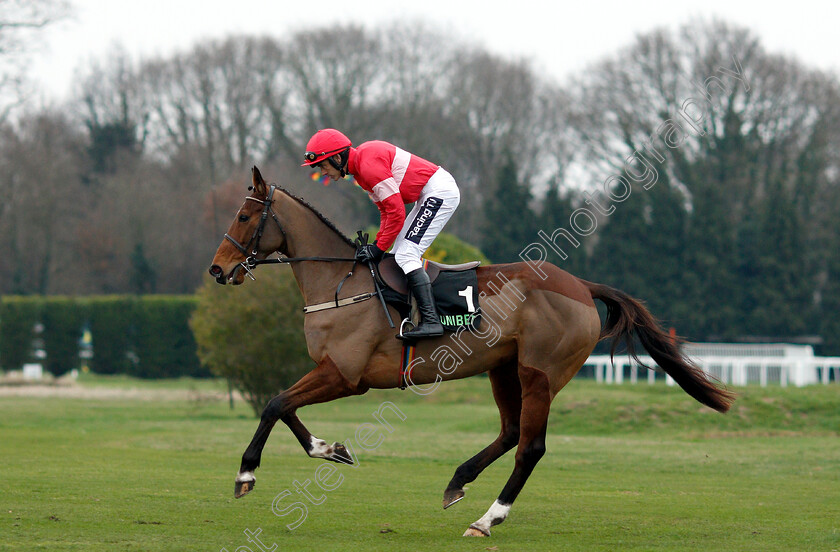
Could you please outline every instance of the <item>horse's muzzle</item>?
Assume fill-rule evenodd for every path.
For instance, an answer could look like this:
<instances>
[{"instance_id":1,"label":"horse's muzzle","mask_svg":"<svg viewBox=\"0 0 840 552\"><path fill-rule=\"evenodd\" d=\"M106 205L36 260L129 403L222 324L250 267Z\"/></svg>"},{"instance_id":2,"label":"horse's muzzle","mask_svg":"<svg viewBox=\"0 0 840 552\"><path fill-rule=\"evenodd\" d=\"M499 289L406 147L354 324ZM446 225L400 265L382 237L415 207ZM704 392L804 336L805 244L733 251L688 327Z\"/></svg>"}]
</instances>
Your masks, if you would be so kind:
<instances>
[{"instance_id":1,"label":"horse's muzzle","mask_svg":"<svg viewBox=\"0 0 840 552\"><path fill-rule=\"evenodd\" d=\"M215 279L218 284L225 285L227 282L227 278L225 278L224 272L222 268L218 265L215 264L210 267L209 272L211 276Z\"/></svg>"}]
</instances>

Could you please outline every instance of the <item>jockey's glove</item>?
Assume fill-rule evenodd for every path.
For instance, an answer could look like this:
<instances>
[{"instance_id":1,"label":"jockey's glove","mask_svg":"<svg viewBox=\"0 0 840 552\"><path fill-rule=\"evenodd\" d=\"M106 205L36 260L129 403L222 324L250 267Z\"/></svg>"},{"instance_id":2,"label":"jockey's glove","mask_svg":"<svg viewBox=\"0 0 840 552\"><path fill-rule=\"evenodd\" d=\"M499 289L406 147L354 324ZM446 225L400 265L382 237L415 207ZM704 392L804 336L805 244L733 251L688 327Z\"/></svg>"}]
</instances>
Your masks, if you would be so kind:
<instances>
[{"instance_id":1,"label":"jockey's glove","mask_svg":"<svg viewBox=\"0 0 840 552\"><path fill-rule=\"evenodd\" d=\"M367 263L372 261L376 262L380 260L384 254L384 251L379 248L374 241L374 243L360 246L357 250L355 255L355 259L360 262Z\"/></svg>"}]
</instances>

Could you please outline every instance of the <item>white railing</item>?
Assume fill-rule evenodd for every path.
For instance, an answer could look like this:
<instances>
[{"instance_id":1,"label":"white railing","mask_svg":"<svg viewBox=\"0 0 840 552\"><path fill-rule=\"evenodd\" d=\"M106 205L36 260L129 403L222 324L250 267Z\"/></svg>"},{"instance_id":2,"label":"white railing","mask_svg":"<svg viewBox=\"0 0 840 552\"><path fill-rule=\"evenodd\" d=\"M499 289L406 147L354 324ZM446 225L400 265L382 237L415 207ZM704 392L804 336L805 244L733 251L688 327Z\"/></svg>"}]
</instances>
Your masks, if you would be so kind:
<instances>
[{"instance_id":1,"label":"white railing","mask_svg":"<svg viewBox=\"0 0 840 552\"><path fill-rule=\"evenodd\" d=\"M684 352L707 373L726 384L739 385L757 384L764 386L770 384L802 386L819 383L826 384L833 382L840 383L840 357L817 357L810 346L780 344L735 344L694 343L685 345ZM616 355L611 363L610 355L592 355L584 365L593 368L595 380L599 382L620 384L625 382L636 383L641 379L652 383L663 377L669 385L674 385L673 380L664 374L649 356L639 355L640 362L657 370L646 370L625 355Z\"/></svg>"}]
</instances>

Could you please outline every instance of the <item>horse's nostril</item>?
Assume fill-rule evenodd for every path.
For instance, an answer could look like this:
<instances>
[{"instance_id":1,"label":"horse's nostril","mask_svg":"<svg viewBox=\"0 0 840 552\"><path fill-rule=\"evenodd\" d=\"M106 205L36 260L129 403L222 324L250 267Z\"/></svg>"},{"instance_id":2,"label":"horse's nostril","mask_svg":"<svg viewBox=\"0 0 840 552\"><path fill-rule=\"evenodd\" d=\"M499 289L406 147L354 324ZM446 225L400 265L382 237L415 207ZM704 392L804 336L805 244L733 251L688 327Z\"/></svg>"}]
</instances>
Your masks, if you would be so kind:
<instances>
[{"instance_id":1,"label":"horse's nostril","mask_svg":"<svg viewBox=\"0 0 840 552\"><path fill-rule=\"evenodd\" d=\"M210 267L209 272L212 277L217 278L221 276L223 272L222 268L218 265L214 265Z\"/></svg>"}]
</instances>

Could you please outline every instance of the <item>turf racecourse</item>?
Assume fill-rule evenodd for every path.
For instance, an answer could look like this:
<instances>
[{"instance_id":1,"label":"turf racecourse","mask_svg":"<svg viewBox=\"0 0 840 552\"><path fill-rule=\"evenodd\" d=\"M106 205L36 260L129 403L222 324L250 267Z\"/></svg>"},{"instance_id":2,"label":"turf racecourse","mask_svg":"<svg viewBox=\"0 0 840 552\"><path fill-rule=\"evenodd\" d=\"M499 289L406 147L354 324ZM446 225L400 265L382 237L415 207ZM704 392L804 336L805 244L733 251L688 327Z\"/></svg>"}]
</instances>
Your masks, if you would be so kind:
<instances>
[{"instance_id":1,"label":"turf racecourse","mask_svg":"<svg viewBox=\"0 0 840 552\"><path fill-rule=\"evenodd\" d=\"M208 551L309 550L471 550L528 551L532 550L833 551L840 549L840 386L816 386L804 389L745 388L730 415L722 416L700 406L677 389L663 385L603 386L576 379L555 399L547 440L547 451L506 520L489 539L465 539L459 535L491 505L512 469L513 454L503 457L467 488L465 499L444 512L441 507L442 492L457 465L491 441L498 431L498 418L486 378L450 383L425 398L408 391L378 392L301 410L300 417L321 439L351 441L360 466L316 473L324 461L307 458L286 426L278 425L268 442L253 494L234 501L233 480L241 455L257 424L250 410L239 402L231 412L217 382L136 382L95 378L82 385L87 389L116 391L86 398L0 396L0 550L101 551ZM370 429L380 425L373 416L386 400L394 403L406 420L383 410L394 431ZM277 512L299 500L307 505L306 517L294 531L287 528L303 510L295 509L282 518L271 510L277 496ZM368 444L382 438L370 451L358 446L356 431L368 427ZM308 489L317 505L295 491L309 479ZM248 540L245 530L257 535L266 548ZM143 391L126 397L118 394L136 386ZM315 482L318 476L332 490L322 491Z\"/></svg>"}]
</instances>

